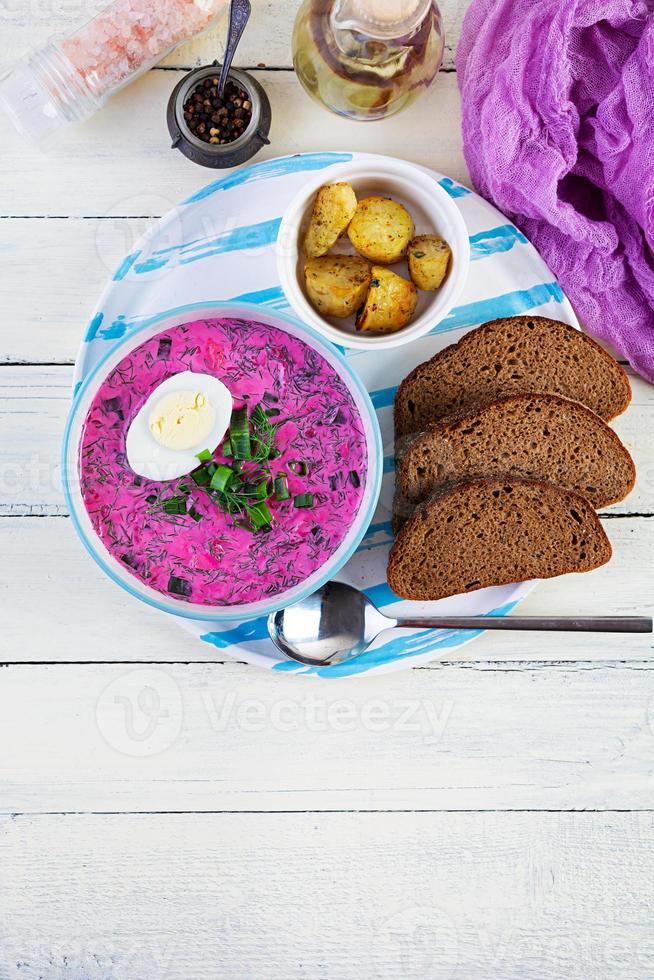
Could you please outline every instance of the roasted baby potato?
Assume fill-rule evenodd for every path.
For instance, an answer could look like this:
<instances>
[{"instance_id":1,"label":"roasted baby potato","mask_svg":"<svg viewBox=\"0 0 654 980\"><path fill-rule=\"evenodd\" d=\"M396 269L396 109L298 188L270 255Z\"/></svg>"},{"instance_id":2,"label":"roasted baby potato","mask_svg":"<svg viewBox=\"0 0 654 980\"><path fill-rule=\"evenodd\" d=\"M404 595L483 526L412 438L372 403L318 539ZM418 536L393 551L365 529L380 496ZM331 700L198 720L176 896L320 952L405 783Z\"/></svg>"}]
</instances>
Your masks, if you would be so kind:
<instances>
[{"instance_id":1,"label":"roasted baby potato","mask_svg":"<svg viewBox=\"0 0 654 980\"><path fill-rule=\"evenodd\" d=\"M452 253L450 248L446 241L435 235L426 234L415 236L410 243L408 250L408 265L411 278L414 283L420 290L433 291L439 288L446 277L450 264Z\"/></svg>"},{"instance_id":2,"label":"roasted baby potato","mask_svg":"<svg viewBox=\"0 0 654 980\"><path fill-rule=\"evenodd\" d=\"M411 216L401 204L388 198L380 197L369 197L360 201L348 228L348 236L354 248L366 258L376 263L391 264L397 262L404 256L415 229Z\"/></svg>"},{"instance_id":3,"label":"roasted baby potato","mask_svg":"<svg viewBox=\"0 0 654 980\"><path fill-rule=\"evenodd\" d=\"M364 301L372 278L369 264L362 257L347 255L326 255L308 260L305 267L305 280L308 297L314 308L324 316L343 318L354 314Z\"/></svg>"},{"instance_id":4,"label":"roasted baby potato","mask_svg":"<svg viewBox=\"0 0 654 980\"><path fill-rule=\"evenodd\" d=\"M322 185L317 192L308 228L304 240L304 250L307 257L312 258L325 255L347 227L356 210L357 200L353 189L348 182Z\"/></svg>"},{"instance_id":5,"label":"roasted baby potato","mask_svg":"<svg viewBox=\"0 0 654 980\"><path fill-rule=\"evenodd\" d=\"M357 316L356 323L357 330L362 331L388 333L397 331L409 322L415 311L417 300L417 291L415 285L392 271L382 266L373 266L370 286L365 304Z\"/></svg>"}]
</instances>

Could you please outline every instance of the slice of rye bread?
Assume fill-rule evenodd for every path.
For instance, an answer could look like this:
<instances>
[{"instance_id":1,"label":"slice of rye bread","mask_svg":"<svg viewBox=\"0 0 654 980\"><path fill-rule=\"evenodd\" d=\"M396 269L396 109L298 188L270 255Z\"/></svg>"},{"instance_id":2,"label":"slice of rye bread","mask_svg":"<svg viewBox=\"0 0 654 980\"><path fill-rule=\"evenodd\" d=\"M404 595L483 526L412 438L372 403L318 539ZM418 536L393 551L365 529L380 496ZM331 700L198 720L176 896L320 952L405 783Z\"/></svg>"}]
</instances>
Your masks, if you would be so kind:
<instances>
[{"instance_id":1,"label":"slice of rye bread","mask_svg":"<svg viewBox=\"0 0 654 980\"><path fill-rule=\"evenodd\" d=\"M458 343L448 347L414 369L399 386L395 399L395 438L423 430L435 420L511 393L541 391L554 393L582 402L607 421L625 410L632 396L629 381L621 366L591 338L566 324L540 316L515 316L488 322L469 332Z\"/></svg>"},{"instance_id":2,"label":"slice of rye bread","mask_svg":"<svg viewBox=\"0 0 654 980\"><path fill-rule=\"evenodd\" d=\"M633 488L636 474L632 458L614 431L597 415L581 403L550 394L517 394L505 396L480 408L432 424L426 432L416 437L399 462L397 478L398 492L394 508L394 526L401 525L416 504L424 500L442 484L468 478L518 477L544 480L584 496L598 509L624 499Z\"/></svg>"},{"instance_id":3,"label":"slice of rye bread","mask_svg":"<svg viewBox=\"0 0 654 980\"><path fill-rule=\"evenodd\" d=\"M508 480L463 480L438 491L417 509L400 533L390 552L387 574L389 587L399 597L415 600L435 600L488 587L591 570L609 561L612 547L592 506L584 497L541 481L514 479Z\"/></svg>"}]
</instances>

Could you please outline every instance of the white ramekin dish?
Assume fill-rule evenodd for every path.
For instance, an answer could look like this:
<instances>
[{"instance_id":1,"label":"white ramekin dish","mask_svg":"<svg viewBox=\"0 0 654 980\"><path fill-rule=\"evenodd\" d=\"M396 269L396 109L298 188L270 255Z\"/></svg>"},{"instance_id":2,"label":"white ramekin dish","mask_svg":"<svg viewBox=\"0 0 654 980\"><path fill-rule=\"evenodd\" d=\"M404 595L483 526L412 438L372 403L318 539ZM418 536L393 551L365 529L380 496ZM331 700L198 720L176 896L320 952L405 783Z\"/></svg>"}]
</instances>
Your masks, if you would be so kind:
<instances>
[{"instance_id":1,"label":"white ramekin dish","mask_svg":"<svg viewBox=\"0 0 654 980\"><path fill-rule=\"evenodd\" d=\"M188 618L210 622L243 621L265 616L309 595L335 576L356 550L373 517L381 487L383 456L380 428L370 397L359 377L339 351L312 330L286 314L268 311L264 307L246 303L203 302L186 305L154 316L141 323L113 346L84 381L73 402L66 425L62 450L62 482L73 525L88 552L111 579L136 598L167 613ZM221 317L240 318L267 324L298 338L319 353L336 371L350 392L361 418L367 447L367 468L363 496L357 513L340 544L323 565L295 587L270 597L246 604L213 606L194 603L166 595L152 588L130 573L105 547L93 528L81 493L78 467L79 447L88 410L97 392L109 374L129 352L163 331L192 320Z\"/></svg>"},{"instance_id":2,"label":"white ramekin dish","mask_svg":"<svg viewBox=\"0 0 654 980\"><path fill-rule=\"evenodd\" d=\"M399 159L371 155L350 163L336 165L318 173L290 203L282 220L277 240L277 264L281 285L291 306L300 318L333 342L351 348L367 350L399 347L426 334L446 317L459 298L466 282L470 261L470 245L465 223L455 202L431 175L414 165ZM302 242L309 220L316 192L321 185L345 180L352 185L358 199L370 196L387 196L404 205L413 217L417 234L434 233L445 239L452 249L452 263L447 277L440 289L434 292L419 291L416 312L407 326L392 334L366 334L355 330L353 317L344 320L323 317L311 304L305 293ZM344 235L331 251L342 254L357 254ZM409 278L406 259L389 267L405 278Z\"/></svg>"}]
</instances>

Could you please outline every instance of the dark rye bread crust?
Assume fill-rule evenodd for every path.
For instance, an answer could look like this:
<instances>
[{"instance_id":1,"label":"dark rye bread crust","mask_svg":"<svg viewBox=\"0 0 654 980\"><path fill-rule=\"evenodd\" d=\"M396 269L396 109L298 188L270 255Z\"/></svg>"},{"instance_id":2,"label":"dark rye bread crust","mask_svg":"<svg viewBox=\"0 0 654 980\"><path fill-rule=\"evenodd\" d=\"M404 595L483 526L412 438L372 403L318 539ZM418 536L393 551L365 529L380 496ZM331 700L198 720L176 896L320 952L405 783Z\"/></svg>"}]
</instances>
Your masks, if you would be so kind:
<instances>
[{"instance_id":1,"label":"dark rye bread crust","mask_svg":"<svg viewBox=\"0 0 654 980\"><path fill-rule=\"evenodd\" d=\"M585 498L541 480L464 480L439 490L426 502L420 505L400 533L390 553L387 574L389 587L401 598L424 601L475 591L487 587L590 570L608 562L611 556L611 546L594 509Z\"/></svg>"},{"instance_id":2,"label":"dark rye bread crust","mask_svg":"<svg viewBox=\"0 0 654 980\"><path fill-rule=\"evenodd\" d=\"M423 430L435 420L511 393L540 391L558 394L585 404L607 421L625 411L631 397L630 383L622 367L591 338L566 324L540 316L517 316L490 321L469 332L458 343L448 347L414 369L400 385L395 398L395 438Z\"/></svg>"},{"instance_id":3,"label":"dark rye bread crust","mask_svg":"<svg viewBox=\"0 0 654 980\"><path fill-rule=\"evenodd\" d=\"M584 405L552 394L519 394L505 396L480 408L432 424L427 431L414 439L398 465L398 496L394 510L394 523L407 518L416 504L424 500L442 484L468 478L516 477L545 480L583 495L598 509L624 499L633 488L636 474L632 458L616 434L601 418Z\"/></svg>"}]
</instances>

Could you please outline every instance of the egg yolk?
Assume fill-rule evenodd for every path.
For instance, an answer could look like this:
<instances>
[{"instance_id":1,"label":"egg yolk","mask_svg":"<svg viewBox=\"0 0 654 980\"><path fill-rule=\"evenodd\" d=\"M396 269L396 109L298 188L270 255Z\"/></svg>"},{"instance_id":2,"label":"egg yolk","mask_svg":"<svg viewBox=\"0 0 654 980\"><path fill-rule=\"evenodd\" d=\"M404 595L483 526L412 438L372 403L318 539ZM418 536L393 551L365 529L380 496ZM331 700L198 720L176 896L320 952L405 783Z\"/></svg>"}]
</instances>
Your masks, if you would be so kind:
<instances>
[{"instance_id":1,"label":"egg yolk","mask_svg":"<svg viewBox=\"0 0 654 980\"><path fill-rule=\"evenodd\" d=\"M150 414L149 421L149 429L154 439L165 448L175 451L184 451L199 445L208 437L212 430L215 420L215 412L213 406L202 392L186 390L172 391L157 402Z\"/></svg>"}]
</instances>

